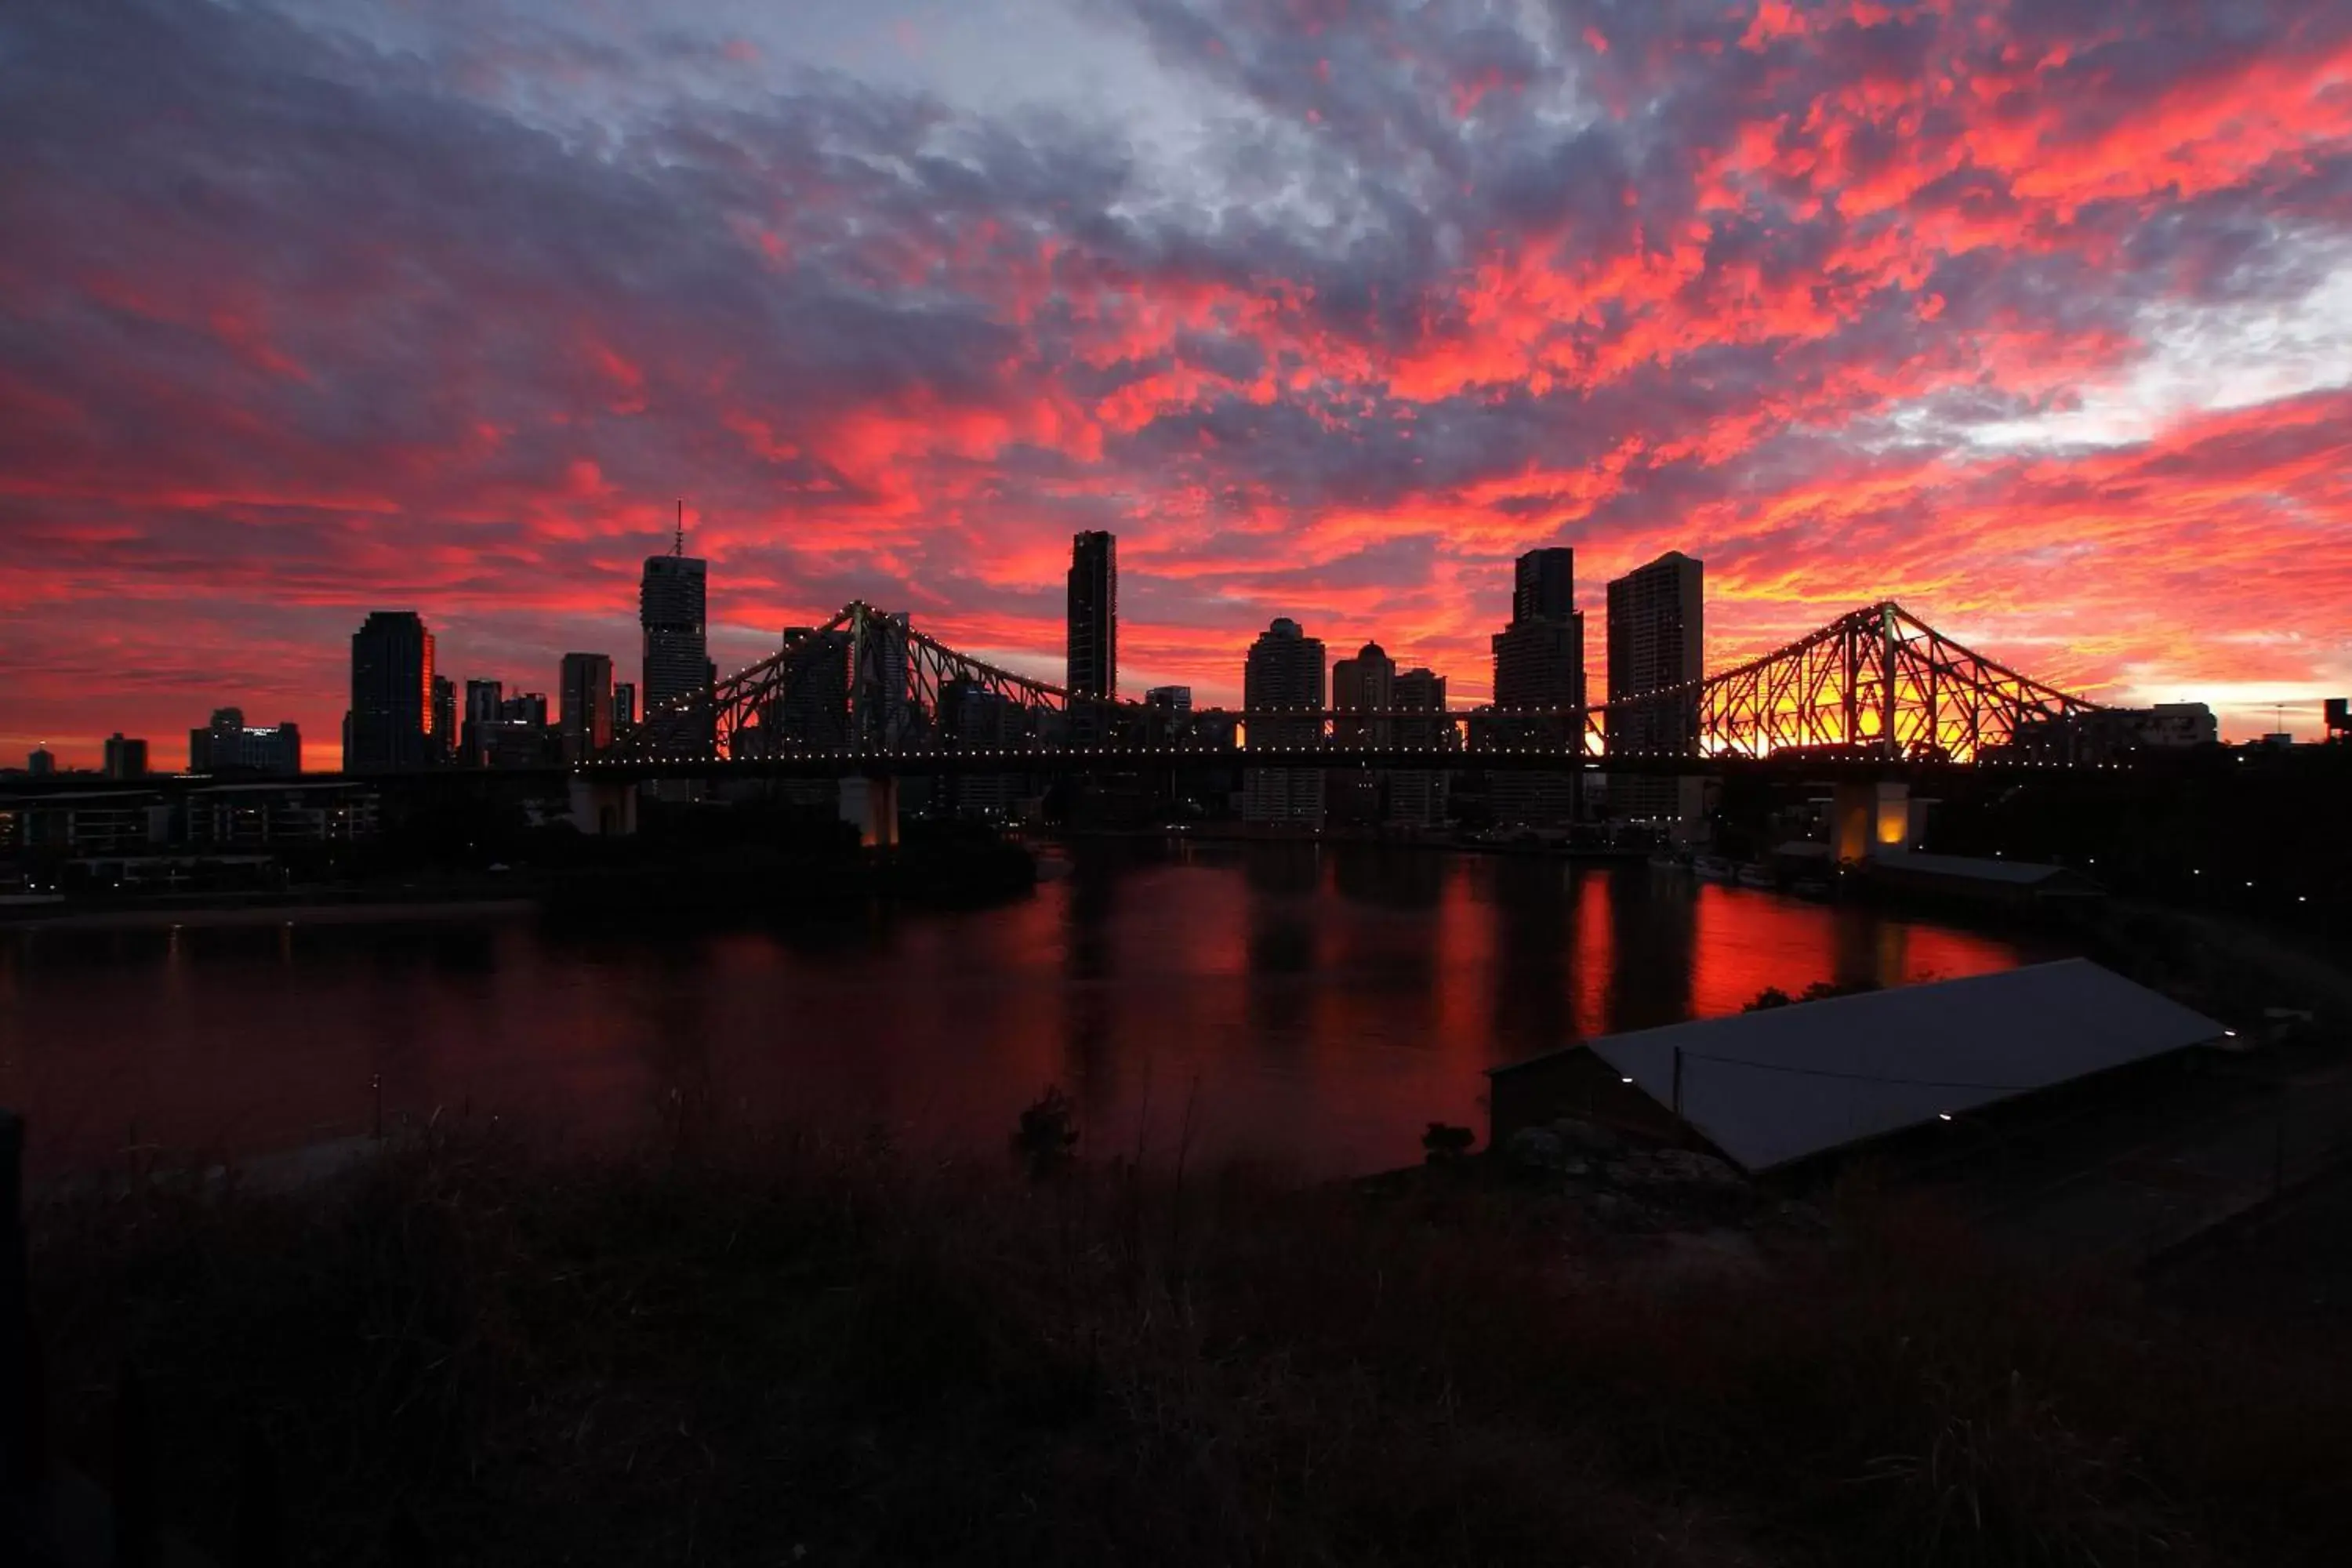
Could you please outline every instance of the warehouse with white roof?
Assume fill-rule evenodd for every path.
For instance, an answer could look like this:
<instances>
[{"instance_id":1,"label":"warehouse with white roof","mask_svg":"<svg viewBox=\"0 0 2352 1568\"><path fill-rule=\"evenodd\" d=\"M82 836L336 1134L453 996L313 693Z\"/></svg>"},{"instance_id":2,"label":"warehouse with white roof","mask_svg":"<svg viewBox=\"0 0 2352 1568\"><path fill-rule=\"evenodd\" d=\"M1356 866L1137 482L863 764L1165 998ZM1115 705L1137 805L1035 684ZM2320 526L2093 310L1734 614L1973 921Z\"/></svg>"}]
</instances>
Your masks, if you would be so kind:
<instances>
[{"instance_id":1,"label":"warehouse with white roof","mask_svg":"<svg viewBox=\"0 0 2352 1568\"><path fill-rule=\"evenodd\" d=\"M1518 1129L1575 1115L1663 1134L1693 1133L1754 1174L1939 1120L1950 1120L2222 1038L2221 1025L2086 960L2073 959L1958 980L1867 993L1607 1037L1489 1071L1492 1142L1498 1146Z\"/></svg>"}]
</instances>

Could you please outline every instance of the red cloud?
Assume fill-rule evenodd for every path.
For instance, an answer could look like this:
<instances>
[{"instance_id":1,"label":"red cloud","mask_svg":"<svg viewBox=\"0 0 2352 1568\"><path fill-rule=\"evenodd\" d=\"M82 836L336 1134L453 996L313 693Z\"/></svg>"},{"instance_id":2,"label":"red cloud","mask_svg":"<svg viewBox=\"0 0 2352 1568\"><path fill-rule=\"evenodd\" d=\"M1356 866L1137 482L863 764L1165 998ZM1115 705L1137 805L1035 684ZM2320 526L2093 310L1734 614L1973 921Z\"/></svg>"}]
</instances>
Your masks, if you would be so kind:
<instances>
[{"instance_id":1,"label":"red cloud","mask_svg":"<svg viewBox=\"0 0 2352 1568\"><path fill-rule=\"evenodd\" d=\"M1169 48L1290 128L1197 171L1255 197L1154 192L1117 152L870 89L830 87L568 141L517 120L505 89L427 89L397 61L251 19L194 30L167 5L0 25L0 139L26 151L0 193L0 536L22 570L0 578L0 750L47 738L79 763L114 728L149 734L162 758L216 704L301 721L314 763L333 762L346 634L370 608L413 605L439 630L444 669L549 686L561 652L602 646L632 666L636 561L663 543L670 497L690 495L725 666L856 595L912 609L945 640L1056 671L1061 567L1076 528L1121 532L1126 682L1191 681L1207 700L1233 697L1246 640L1276 613L1339 647L1373 637L1479 698L1511 554L1541 542L1580 548L1598 674L1600 580L1672 547L1708 559L1710 658L1725 664L1883 595L2042 676L2112 694L2146 682L2352 681L2352 390L2324 385L2087 450L1989 447L1976 437L2122 385L2147 353L2146 313L2299 298L2292 260L2352 238L2352 26L2281 4L2262 32L2208 38L2161 8L2120 6L2091 35L2050 37L2030 5L1761 5L1738 18L1627 12L1573 55L1607 123L1561 141L1536 40L1457 42L1410 7L1244 7ZM761 65L748 43L711 39L707 59Z\"/></svg>"}]
</instances>

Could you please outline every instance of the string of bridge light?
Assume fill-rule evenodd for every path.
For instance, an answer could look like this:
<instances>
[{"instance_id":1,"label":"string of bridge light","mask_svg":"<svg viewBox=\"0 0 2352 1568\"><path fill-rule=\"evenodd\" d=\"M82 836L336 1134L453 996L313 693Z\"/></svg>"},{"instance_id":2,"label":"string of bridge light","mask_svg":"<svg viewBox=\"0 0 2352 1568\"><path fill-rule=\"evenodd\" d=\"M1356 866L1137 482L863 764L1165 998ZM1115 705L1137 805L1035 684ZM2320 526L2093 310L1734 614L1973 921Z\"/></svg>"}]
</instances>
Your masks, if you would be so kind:
<instances>
[{"instance_id":1,"label":"string of bridge light","mask_svg":"<svg viewBox=\"0 0 2352 1568\"><path fill-rule=\"evenodd\" d=\"M2015 684L2021 695L2069 710L2097 711L2101 706L2036 681L1945 636L1892 600L1850 613L1823 627L1725 672L1705 675L1586 710L1603 713L1621 708L1643 708L1745 679L1872 621L1899 621L1923 633L1929 644L1945 647ZM1060 698L1066 705L1089 700L1104 706L1119 706L1111 700L1086 698L966 656L907 623L893 627L899 635L957 665L1045 697ZM727 682L733 685L762 668L773 666L824 635L866 616L883 614L865 601L854 601L824 626L814 629L772 655L740 668ZM664 716L690 716L700 703L698 696L690 693L655 711Z\"/></svg>"}]
</instances>

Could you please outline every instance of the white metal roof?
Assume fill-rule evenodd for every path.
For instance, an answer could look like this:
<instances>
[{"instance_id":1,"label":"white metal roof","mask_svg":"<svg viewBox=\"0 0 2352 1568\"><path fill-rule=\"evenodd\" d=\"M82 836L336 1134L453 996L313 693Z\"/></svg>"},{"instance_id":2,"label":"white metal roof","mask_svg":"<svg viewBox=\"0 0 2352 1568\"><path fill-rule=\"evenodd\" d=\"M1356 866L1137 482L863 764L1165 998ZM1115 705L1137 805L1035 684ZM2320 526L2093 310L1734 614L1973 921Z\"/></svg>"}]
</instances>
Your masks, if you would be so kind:
<instances>
[{"instance_id":1,"label":"white metal roof","mask_svg":"<svg viewBox=\"0 0 2352 1568\"><path fill-rule=\"evenodd\" d=\"M2221 1025L2086 960L2073 959L1963 979L1869 993L1603 1037L1589 1047L1661 1104L1673 1105L1675 1055L1682 1052L1682 1113L1691 1125L1741 1166L1758 1172L1865 1139L2221 1037Z\"/></svg>"}]
</instances>

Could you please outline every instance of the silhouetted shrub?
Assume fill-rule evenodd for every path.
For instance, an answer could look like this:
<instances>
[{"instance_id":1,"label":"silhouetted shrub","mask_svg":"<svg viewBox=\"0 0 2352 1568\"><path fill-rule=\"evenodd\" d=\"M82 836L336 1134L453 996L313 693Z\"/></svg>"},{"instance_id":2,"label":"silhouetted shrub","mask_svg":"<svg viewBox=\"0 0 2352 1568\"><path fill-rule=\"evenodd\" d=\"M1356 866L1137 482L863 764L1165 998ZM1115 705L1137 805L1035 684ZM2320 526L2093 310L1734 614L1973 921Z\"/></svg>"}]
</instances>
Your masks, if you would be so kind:
<instances>
[{"instance_id":1,"label":"silhouetted shrub","mask_svg":"<svg viewBox=\"0 0 2352 1568\"><path fill-rule=\"evenodd\" d=\"M1033 1180L1045 1179L1068 1168L1080 1136L1074 1105L1057 1086L1049 1086L1039 1100L1023 1111L1012 1141L1013 1151Z\"/></svg>"},{"instance_id":2,"label":"silhouetted shrub","mask_svg":"<svg viewBox=\"0 0 2352 1568\"><path fill-rule=\"evenodd\" d=\"M1433 1121L1429 1123L1422 1140L1425 1163L1443 1164L1459 1161L1467 1154L1475 1143L1475 1134L1472 1129Z\"/></svg>"}]
</instances>

